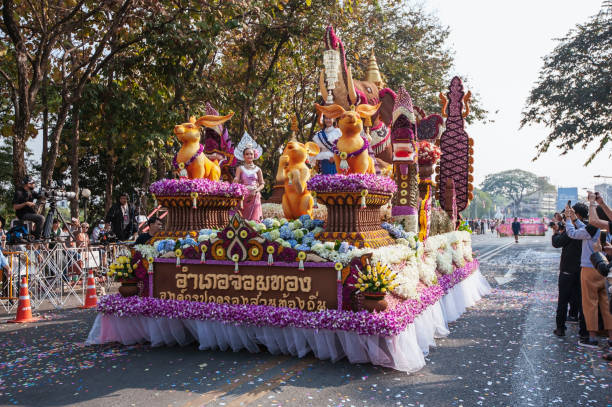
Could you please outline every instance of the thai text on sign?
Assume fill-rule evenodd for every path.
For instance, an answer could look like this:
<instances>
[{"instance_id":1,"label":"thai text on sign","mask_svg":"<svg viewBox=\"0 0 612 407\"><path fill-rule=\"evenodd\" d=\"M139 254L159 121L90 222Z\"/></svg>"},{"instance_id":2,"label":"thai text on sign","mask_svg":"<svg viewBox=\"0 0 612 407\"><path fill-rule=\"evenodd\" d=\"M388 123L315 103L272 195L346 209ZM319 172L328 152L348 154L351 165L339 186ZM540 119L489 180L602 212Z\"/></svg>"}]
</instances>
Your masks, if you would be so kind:
<instances>
[{"instance_id":1,"label":"thai text on sign","mask_svg":"<svg viewBox=\"0 0 612 407\"><path fill-rule=\"evenodd\" d=\"M229 264L183 264L180 268L171 263L156 262L154 266L154 298L237 304L264 305L295 308L311 311L334 309L338 306L336 272L333 266L325 267L305 267L304 272L293 267L260 265L239 266L239 273L234 273L234 266Z\"/></svg>"}]
</instances>

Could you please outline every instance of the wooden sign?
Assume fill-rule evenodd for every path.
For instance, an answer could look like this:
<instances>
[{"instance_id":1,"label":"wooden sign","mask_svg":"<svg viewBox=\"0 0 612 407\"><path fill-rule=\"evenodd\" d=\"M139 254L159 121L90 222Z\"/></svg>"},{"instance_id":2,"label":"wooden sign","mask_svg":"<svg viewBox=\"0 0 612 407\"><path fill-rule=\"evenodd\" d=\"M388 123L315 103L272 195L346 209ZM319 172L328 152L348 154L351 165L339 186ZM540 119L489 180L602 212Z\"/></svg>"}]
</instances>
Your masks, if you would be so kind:
<instances>
[{"instance_id":1,"label":"wooden sign","mask_svg":"<svg viewBox=\"0 0 612 407\"><path fill-rule=\"evenodd\" d=\"M249 262L239 264L239 271L235 273L235 266L232 262L218 261L208 261L202 264L194 260L183 261L178 268L175 261L167 262L157 260L154 264L154 282L153 294L156 298L218 303L264 305L294 308L313 311L338 308L337 287L337 273L332 264L306 263L304 272L289 263L269 266L266 262Z\"/></svg>"}]
</instances>

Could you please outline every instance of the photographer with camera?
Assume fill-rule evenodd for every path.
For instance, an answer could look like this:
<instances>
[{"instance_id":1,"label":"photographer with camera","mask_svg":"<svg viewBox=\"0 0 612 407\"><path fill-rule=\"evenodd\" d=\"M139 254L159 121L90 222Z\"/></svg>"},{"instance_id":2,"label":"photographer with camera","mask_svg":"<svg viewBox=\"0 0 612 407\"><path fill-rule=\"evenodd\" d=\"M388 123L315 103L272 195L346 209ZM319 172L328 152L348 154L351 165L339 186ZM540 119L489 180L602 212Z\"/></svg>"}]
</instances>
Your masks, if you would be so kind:
<instances>
[{"instance_id":1,"label":"photographer with camera","mask_svg":"<svg viewBox=\"0 0 612 407\"><path fill-rule=\"evenodd\" d=\"M554 221L549 224L553 231L552 240L552 246L556 248L561 248L561 258L559 267L560 271L558 281L558 301L556 313L556 328L553 332L556 336L561 337L565 336L566 327L565 322L579 322L579 334L582 339L588 337L585 321L581 305L581 291L580 277L581 269L580 264L582 248L582 242L579 240L571 239L566 232L565 225L561 214L555 212ZM567 319L568 309L568 304L570 309L570 317Z\"/></svg>"},{"instance_id":2,"label":"photographer with camera","mask_svg":"<svg viewBox=\"0 0 612 407\"><path fill-rule=\"evenodd\" d=\"M45 198L34 190L35 185L35 181L28 176L26 176L23 181L23 185L16 189L13 200L13 208L15 211L18 219L24 221L30 221L34 223L35 227L33 231L31 231L35 239L40 239L42 231L43 223L46 219L41 215L37 214L35 210L35 205L33 201L35 199L39 200Z\"/></svg>"},{"instance_id":3,"label":"photographer with camera","mask_svg":"<svg viewBox=\"0 0 612 407\"><path fill-rule=\"evenodd\" d=\"M575 225L571 222L566 223L567 234L571 238L582 241L581 268L581 283L582 307L589 336L580 340L578 345L586 347L593 348L598 348L597 334L598 328L598 307L601 312L604 325L609 335L608 345L612 344L612 315L609 309L609 303L606 291L606 280L593 265L590 257L610 241L607 233L590 224L588 226L578 218L577 214L584 218L596 210L595 194L588 193L589 207L584 215L584 208L576 208L579 204L574 205L575 210L567 206L565 210L566 216L573 221ZM604 241L600 246L600 239Z\"/></svg>"},{"instance_id":4,"label":"photographer with camera","mask_svg":"<svg viewBox=\"0 0 612 407\"><path fill-rule=\"evenodd\" d=\"M121 241L129 240L133 236L137 230L136 213L134 206L129 203L127 193L123 193L119 196L119 200L110 209L106 217L106 222L111 224L111 228L114 235Z\"/></svg>"}]
</instances>

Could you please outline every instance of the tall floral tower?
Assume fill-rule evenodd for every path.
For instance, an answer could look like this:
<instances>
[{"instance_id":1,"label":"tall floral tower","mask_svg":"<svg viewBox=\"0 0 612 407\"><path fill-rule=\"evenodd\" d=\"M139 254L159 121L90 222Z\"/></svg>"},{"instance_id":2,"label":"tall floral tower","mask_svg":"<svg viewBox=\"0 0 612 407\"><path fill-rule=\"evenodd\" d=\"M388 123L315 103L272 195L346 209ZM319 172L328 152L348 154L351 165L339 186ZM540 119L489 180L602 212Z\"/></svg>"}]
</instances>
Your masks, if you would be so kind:
<instances>
[{"instance_id":1,"label":"tall floral tower","mask_svg":"<svg viewBox=\"0 0 612 407\"><path fill-rule=\"evenodd\" d=\"M469 113L469 101L471 96L470 92L465 93L460 77L454 77L451 81L447 95L440 93L440 98L444 104L442 114L446 119L446 128L441 137L439 144L442 154L437 170L436 178L438 198L443 209L452 217L466 208L473 197L473 175L473 141L468 135L464 127L464 119ZM454 190L454 200L449 192ZM452 179L454 185L449 185Z\"/></svg>"},{"instance_id":2,"label":"tall floral tower","mask_svg":"<svg viewBox=\"0 0 612 407\"><path fill-rule=\"evenodd\" d=\"M411 98L407 91L402 87L398 91L393 113L393 121L391 131L391 141L393 153L393 173L398 189L392 201L392 215L395 220L404 223L405 230L409 231L418 232L418 213L419 191L418 162L416 118Z\"/></svg>"}]
</instances>

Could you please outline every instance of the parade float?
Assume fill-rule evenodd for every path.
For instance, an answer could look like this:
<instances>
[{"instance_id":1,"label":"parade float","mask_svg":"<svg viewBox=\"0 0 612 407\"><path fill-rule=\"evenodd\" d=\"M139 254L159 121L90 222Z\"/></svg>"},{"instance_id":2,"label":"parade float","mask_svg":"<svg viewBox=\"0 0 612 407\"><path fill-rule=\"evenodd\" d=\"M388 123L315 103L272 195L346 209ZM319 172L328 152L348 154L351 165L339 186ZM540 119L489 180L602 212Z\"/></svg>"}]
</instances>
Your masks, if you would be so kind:
<instances>
[{"instance_id":1,"label":"parade float","mask_svg":"<svg viewBox=\"0 0 612 407\"><path fill-rule=\"evenodd\" d=\"M529 236L544 236L549 227L544 218L519 218L518 220L521 224L520 235ZM515 218L507 218L495 228L500 237L508 237L513 236L513 233L511 225L514 219Z\"/></svg>"},{"instance_id":2,"label":"parade float","mask_svg":"<svg viewBox=\"0 0 612 407\"><path fill-rule=\"evenodd\" d=\"M200 349L242 350L289 354L301 357L311 352L319 359L339 360L345 357L352 363L371 363L411 373L423 367L430 346L435 346L435 338L449 334L448 325L490 290L472 253L470 232L455 230L451 215L456 217L457 203L467 199L468 157L461 156L463 175L441 173L455 188L446 188L451 204L445 222L435 222L433 196L440 193L431 177L435 163L445 154L443 123L415 110L405 89L396 93L383 89L381 99L393 98L389 114L390 177L378 170L365 125L382 119L383 102L368 104L372 90L355 100L354 95L363 93L351 78L352 90L347 95L353 105L346 108L325 95L329 103L315 107L321 113L338 118L342 135L333 145L337 175L312 174L305 162L318 153L318 145L290 140L282 151L276 181L284 190L280 204L284 217L244 220L240 214L241 201L248 192L244 186L219 180L219 163L206 157L195 140L201 127L216 127L231 116L208 115L175 128L175 134L189 151L174 160L178 178L157 181L149 188L157 202L168 209L167 226L146 245L140 245L118 258L111 267L110 276L122 282L121 294L107 295L99 301L98 314L88 338L88 344L150 342L153 346L198 343ZM327 207L325 219L316 219L318 205ZM325 92L332 92L338 79L332 77ZM391 217L381 208L392 202Z\"/></svg>"}]
</instances>

